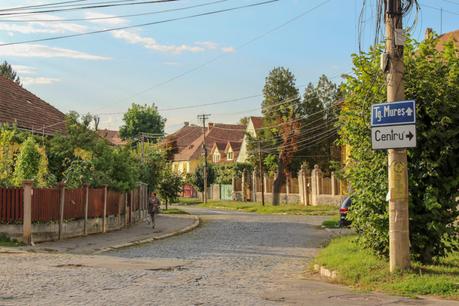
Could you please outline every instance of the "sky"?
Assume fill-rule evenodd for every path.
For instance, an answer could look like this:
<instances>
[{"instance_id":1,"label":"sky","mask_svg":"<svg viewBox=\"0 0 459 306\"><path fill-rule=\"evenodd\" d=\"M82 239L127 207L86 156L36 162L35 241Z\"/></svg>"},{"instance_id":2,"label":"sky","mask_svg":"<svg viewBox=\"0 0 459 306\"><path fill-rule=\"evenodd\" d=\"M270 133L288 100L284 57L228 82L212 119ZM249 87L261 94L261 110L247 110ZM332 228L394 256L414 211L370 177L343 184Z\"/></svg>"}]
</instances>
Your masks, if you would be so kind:
<instances>
[{"instance_id":1,"label":"sky","mask_svg":"<svg viewBox=\"0 0 459 306\"><path fill-rule=\"evenodd\" d=\"M341 74L352 72L351 55L359 51L359 18L363 0L281 0L263 5L147 26L64 39L5 46L1 44L74 34L172 19L261 2L265 0L181 0L171 3L155 3L108 8L11 16L0 15L0 60L7 60L21 76L24 87L65 113L71 111L97 114L101 117L100 128L118 129L122 122L122 116L132 103L156 105L163 117L167 118L166 132L172 132L180 128L185 121L198 124L197 114L209 113L211 122L237 123L241 117L260 114L261 96L265 78L271 69L278 66L288 67L295 74L297 87L303 92L305 85L310 82L315 83L323 73L339 84ZM417 24L412 33L417 40L422 39L426 28L431 26L438 34L459 29L459 0L419 0L421 8ZM366 0L370 4L365 11L361 42L364 50L368 49L374 38L373 13L376 0ZM2 0L0 9L29 5L55 3L63 0ZM108 0L82 0L79 4L103 2ZM139 13L147 15L134 17L114 17ZM215 102L226 102L210 106L195 106ZM204 6L172 11L174 9L200 5ZM65 19L87 19L82 21L65 21Z\"/></svg>"}]
</instances>

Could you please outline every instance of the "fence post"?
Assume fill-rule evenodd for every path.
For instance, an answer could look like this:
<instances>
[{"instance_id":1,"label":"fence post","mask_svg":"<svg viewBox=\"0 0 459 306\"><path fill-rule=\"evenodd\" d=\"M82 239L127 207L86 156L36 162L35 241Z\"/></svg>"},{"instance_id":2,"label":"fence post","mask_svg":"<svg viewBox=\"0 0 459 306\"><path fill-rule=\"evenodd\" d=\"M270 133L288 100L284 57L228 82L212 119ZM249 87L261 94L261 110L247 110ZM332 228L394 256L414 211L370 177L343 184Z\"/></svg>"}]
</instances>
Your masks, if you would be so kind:
<instances>
[{"instance_id":1,"label":"fence post","mask_svg":"<svg viewBox=\"0 0 459 306\"><path fill-rule=\"evenodd\" d=\"M60 241L63 237L63 229L64 215L65 195L65 186L64 182L61 182L57 185L59 186L60 194L60 204L59 221L58 234L58 238Z\"/></svg>"},{"instance_id":2,"label":"fence post","mask_svg":"<svg viewBox=\"0 0 459 306\"><path fill-rule=\"evenodd\" d=\"M286 204L288 204L289 200L290 188L289 184L290 182L290 175L288 172L286 175Z\"/></svg>"},{"instance_id":3,"label":"fence post","mask_svg":"<svg viewBox=\"0 0 459 306\"><path fill-rule=\"evenodd\" d=\"M128 209L127 211L128 204L127 206L128 199L128 195L126 191L124 194L124 226L127 227L128 221Z\"/></svg>"},{"instance_id":4,"label":"fence post","mask_svg":"<svg viewBox=\"0 0 459 306\"><path fill-rule=\"evenodd\" d=\"M257 201L257 183L258 185L257 178L257 174L255 169L252 174L252 189L253 187L252 194L252 201L255 202Z\"/></svg>"},{"instance_id":5,"label":"fence post","mask_svg":"<svg viewBox=\"0 0 459 306\"><path fill-rule=\"evenodd\" d=\"M317 164L314 166L314 170L312 170L311 177L311 190L312 196L311 194L312 201L312 205L318 205L318 197L321 192L322 177L322 173L319 166Z\"/></svg>"},{"instance_id":6,"label":"fence post","mask_svg":"<svg viewBox=\"0 0 459 306\"><path fill-rule=\"evenodd\" d=\"M85 202L84 219L84 234L86 237L87 233L87 229L88 217L89 199L89 186L88 184L84 184L85 190Z\"/></svg>"},{"instance_id":7,"label":"fence post","mask_svg":"<svg viewBox=\"0 0 459 306\"><path fill-rule=\"evenodd\" d=\"M304 170L301 168L298 172L298 186L299 190L300 202L301 204L305 205L305 187L303 175Z\"/></svg>"},{"instance_id":8,"label":"fence post","mask_svg":"<svg viewBox=\"0 0 459 306\"><path fill-rule=\"evenodd\" d=\"M32 192L33 192L32 188L33 180L24 180L23 183L23 242L28 245L32 245Z\"/></svg>"},{"instance_id":9,"label":"fence post","mask_svg":"<svg viewBox=\"0 0 459 306\"><path fill-rule=\"evenodd\" d=\"M131 225L132 224L134 223L133 208L133 192L131 189L130 194L130 202L129 209L130 213L129 214L130 220L129 220Z\"/></svg>"},{"instance_id":10,"label":"fence post","mask_svg":"<svg viewBox=\"0 0 459 306\"><path fill-rule=\"evenodd\" d=\"M106 184L104 187L104 201L103 214L103 218L102 222L103 222L102 228L102 232L105 233L107 228L107 204L108 188Z\"/></svg>"},{"instance_id":11,"label":"fence post","mask_svg":"<svg viewBox=\"0 0 459 306\"><path fill-rule=\"evenodd\" d=\"M334 172L331 172L331 178L330 176L331 182L331 195L333 196L337 195L337 182L336 177Z\"/></svg>"}]
</instances>

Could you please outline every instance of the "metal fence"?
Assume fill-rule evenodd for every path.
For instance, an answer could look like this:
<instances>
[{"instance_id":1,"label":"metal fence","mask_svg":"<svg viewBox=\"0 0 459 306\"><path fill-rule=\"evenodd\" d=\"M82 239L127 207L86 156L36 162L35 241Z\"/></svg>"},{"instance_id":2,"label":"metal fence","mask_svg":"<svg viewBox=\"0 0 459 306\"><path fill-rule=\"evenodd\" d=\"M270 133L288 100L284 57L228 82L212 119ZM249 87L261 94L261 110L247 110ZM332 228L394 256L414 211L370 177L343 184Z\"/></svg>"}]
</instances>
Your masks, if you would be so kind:
<instances>
[{"instance_id":1,"label":"metal fence","mask_svg":"<svg viewBox=\"0 0 459 306\"><path fill-rule=\"evenodd\" d=\"M0 188L0 222L5 223L11 223L19 221L22 221L23 217L23 192L22 188L12 188L10 189Z\"/></svg>"}]
</instances>

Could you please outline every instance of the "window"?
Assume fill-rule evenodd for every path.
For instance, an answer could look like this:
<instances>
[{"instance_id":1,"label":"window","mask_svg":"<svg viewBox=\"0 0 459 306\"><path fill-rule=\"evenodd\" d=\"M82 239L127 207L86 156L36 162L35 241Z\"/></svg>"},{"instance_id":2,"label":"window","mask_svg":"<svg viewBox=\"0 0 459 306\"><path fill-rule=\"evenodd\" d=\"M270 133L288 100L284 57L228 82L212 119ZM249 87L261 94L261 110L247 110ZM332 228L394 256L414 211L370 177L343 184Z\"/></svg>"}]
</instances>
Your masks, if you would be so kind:
<instances>
[{"instance_id":1,"label":"window","mask_svg":"<svg viewBox=\"0 0 459 306\"><path fill-rule=\"evenodd\" d=\"M233 160L233 152L231 151L230 150L227 154L227 160Z\"/></svg>"},{"instance_id":2,"label":"window","mask_svg":"<svg viewBox=\"0 0 459 306\"><path fill-rule=\"evenodd\" d=\"M220 161L220 157L221 159L220 153L217 153L217 152L213 154L213 162L217 163L218 162Z\"/></svg>"}]
</instances>

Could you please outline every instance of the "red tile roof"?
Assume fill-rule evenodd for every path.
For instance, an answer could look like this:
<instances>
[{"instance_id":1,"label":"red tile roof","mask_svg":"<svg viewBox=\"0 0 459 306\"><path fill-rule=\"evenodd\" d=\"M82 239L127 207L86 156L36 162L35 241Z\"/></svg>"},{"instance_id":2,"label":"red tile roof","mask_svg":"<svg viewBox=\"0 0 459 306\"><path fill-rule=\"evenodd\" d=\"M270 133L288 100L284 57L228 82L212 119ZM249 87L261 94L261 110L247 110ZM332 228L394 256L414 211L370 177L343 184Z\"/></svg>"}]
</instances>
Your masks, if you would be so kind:
<instances>
[{"instance_id":1,"label":"red tile roof","mask_svg":"<svg viewBox=\"0 0 459 306\"><path fill-rule=\"evenodd\" d=\"M45 126L44 134L65 133L65 114L33 94L14 82L10 80L0 76L0 123L16 124L18 128L43 132Z\"/></svg>"},{"instance_id":2,"label":"red tile roof","mask_svg":"<svg viewBox=\"0 0 459 306\"><path fill-rule=\"evenodd\" d=\"M223 124L217 123L212 125L212 127L206 131L206 143L209 154L215 143L224 143L226 147L227 142L241 143L245 133L245 126L241 125L229 124ZM204 139L201 129L201 135L197 138L190 144L186 147L173 156L175 161L184 160L190 160L199 159L202 154L202 147Z\"/></svg>"},{"instance_id":3,"label":"red tile roof","mask_svg":"<svg viewBox=\"0 0 459 306\"><path fill-rule=\"evenodd\" d=\"M120 136L119 131L104 129L102 130L98 130L97 133L99 136L105 139L113 145L118 146L124 145L127 144L127 141L122 140Z\"/></svg>"},{"instance_id":4,"label":"red tile roof","mask_svg":"<svg viewBox=\"0 0 459 306\"><path fill-rule=\"evenodd\" d=\"M436 48L437 50L442 51L444 48L444 44L450 40L454 40L453 41L458 48L459 48L459 30L456 30L451 32L445 33L439 36L439 43L438 43Z\"/></svg>"},{"instance_id":5,"label":"red tile roof","mask_svg":"<svg viewBox=\"0 0 459 306\"><path fill-rule=\"evenodd\" d=\"M253 124L255 129L259 129L263 127L263 117L259 117L254 116L250 117L250 119L251 120Z\"/></svg>"}]
</instances>

